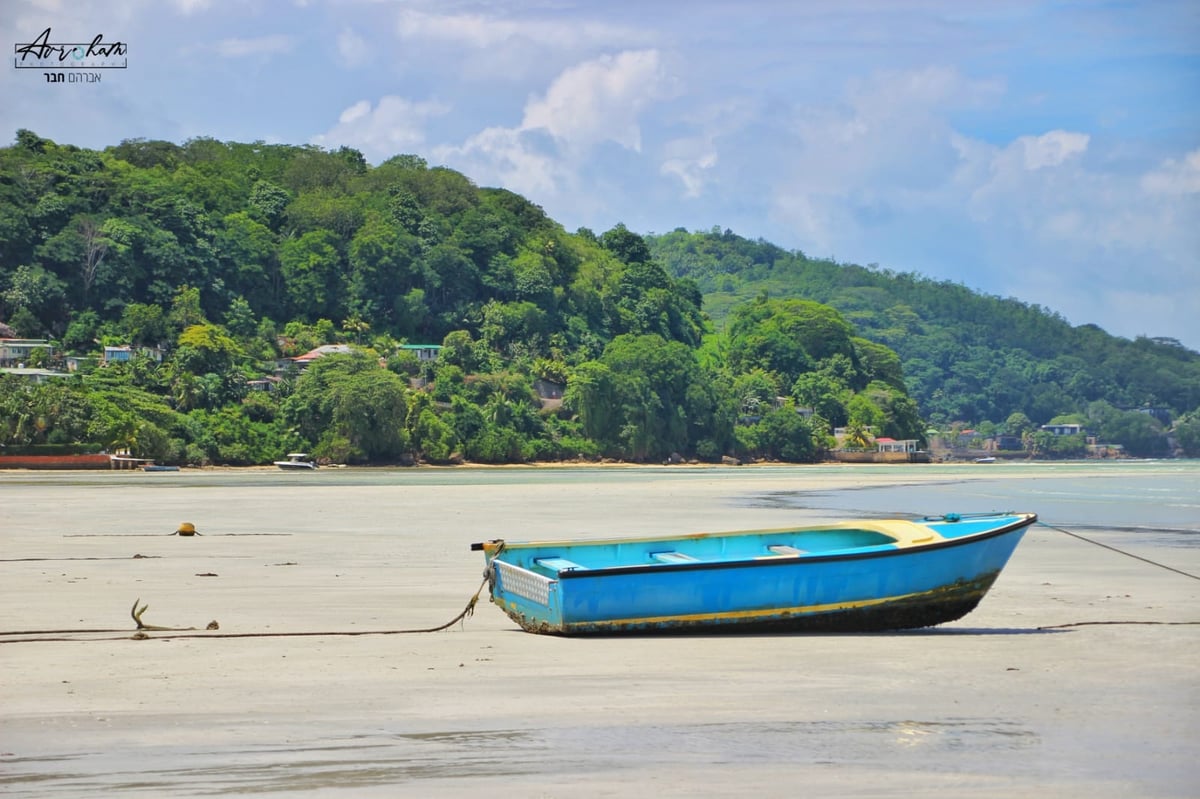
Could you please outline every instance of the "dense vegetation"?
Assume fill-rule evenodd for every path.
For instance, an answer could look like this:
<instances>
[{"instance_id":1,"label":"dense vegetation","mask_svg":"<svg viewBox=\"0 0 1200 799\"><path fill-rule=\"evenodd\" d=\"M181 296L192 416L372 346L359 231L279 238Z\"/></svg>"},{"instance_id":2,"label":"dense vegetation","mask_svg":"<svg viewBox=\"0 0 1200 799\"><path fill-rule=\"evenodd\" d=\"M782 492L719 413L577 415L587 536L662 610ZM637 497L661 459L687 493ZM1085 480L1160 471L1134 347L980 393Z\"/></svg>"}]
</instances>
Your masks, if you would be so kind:
<instances>
[{"instance_id":1,"label":"dense vegetation","mask_svg":"<svg viewBox=\"0 0 1200 799\"><path fill-rule=\"evenodd\" d=\"M725 321L733 309L758 296L805 298L832 307L863 336L897 353L910 396L933 426L943 430L973 428L986 435L1004 431L1019 436L1052 421L1079 423L1106 442L1119 443L1138 456L1167 455L1169 439L1191 456L1200 455L1200 355L1171 339L1139 338L1133 341L1110 336L1094 325L1072 326L1050 310L1015 300L982 295L955 283L937 281L911 274L811 258L760 240L752 241L718 229L692 233L679 229L664 235L646 237L654 258L678 277L694 280L704 295L705 308L719 330L730 329ZM1042 437L1040 450L1062 455L1083 454L1083 440L1055 441Z\"/></svg>"},{"instance_id":2,"label":"dense vegetation","mask_svg":"<svg viewBox=\"0 0 1200 799\"><path fill-rule=\"evenodd\" d=\"M1082 351L1052 352L962 329L951 313L973 313L975 324L1014 336L1012 317L991 325L998 301L962 291L953 301L971 309L945 310L956 287L823 262L729 235L675 233L648 240L619 225L604 233L566 232L534 205L511 192L475 187L466 176L403 154L372 168L357 151L254 143L127 141L99 152L56 143L20 130L15 145L0 150L0 319L14 336L52 339L57 355L97 355L103 345L129 345L139 354L127 363L84 366L70 378L40 383L0 374L0 444L8 451L53 447L128 448L138 455L178 463L266 463L295 448L339 462L506 462L607 457L638 461L727 457L816 461L832 445L831 428L847 427L847 442L869 446L870 435L923 439L927 422L1034 419L1111 409L1109 423L1131 424L1123 410L1148 402L1182 413L1199 406L1196 354L1160 341L1121 342L1094 328L1074 330L1042 310L1013 304L1046 337L1070 334ZM332 342L351 345L299 369L287 359ZM996 357L1037 391L995 379ZM437 360L420 361L405 344L441 344ZM1135 429L1147 450L1163 447L1163 430ZM1194 420L1176 423L1179 442L1190 445ZM1096 369L1100 356L1117 372Z\"/></svg>"}]
</instances>

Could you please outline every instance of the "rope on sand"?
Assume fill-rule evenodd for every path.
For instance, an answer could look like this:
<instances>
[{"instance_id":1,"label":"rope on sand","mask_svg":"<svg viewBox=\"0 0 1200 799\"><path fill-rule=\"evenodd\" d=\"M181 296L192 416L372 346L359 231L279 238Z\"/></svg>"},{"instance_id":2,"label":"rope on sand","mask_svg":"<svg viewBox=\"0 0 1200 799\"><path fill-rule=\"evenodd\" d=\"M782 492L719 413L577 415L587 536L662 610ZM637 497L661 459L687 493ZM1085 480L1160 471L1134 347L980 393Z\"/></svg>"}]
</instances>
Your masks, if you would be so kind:
<instances>
[{"instance_id":1,"label":"rope on sand","mask_svg":"<svg viewBox=\"0 0 1200 799\"><path fill-rule=\"evenodd\" d=\"M1040 525L1080 540L1118 553L1129 557L1176 573L1193 579L1200 580L1199 576L1181 570L1094 540L1057 526L1039 522ZM1045 630L1062 629L1087 626L1116 625L1200 625L1200 621L1183 621L1177 622L1163 621L1115 620L1104 620L1067 623L1055 625L1039 626L1037 630Z\"/></svg>"},{"instance_id":2,"label":"rope on sand","mask_svg":"<svg viewBox=\"0 0 1200 799\"><path fill-rule=\"evenodd\" d=\"M0 644L58 641L94 641L198 638L251 638L314 637L389 635L431 633L444 630L472 615L483 589L489 584L486 576L482 583L461 612L449 621L436 627L409 629L349 631L275 632L222 633L213 631L219 629L216 621L210 623L205 631L194 628L163 627L145 624L141 618L148 606L137 607L141 599L136 599L130 614L138 627L130 637L128 630L100 629L41 630L0 632ZM92 638L66 637L87 634L101 634L106 633L126 633L120 637ZM151 636L150 632L165 632L169 634ZM15 638L9 636L27 636Z\"/></svg>"},{"instance_id":3,"label":"rope on sand","mask_svg":"<svg viewBox=\"0 0 1200 799\"><path fill-rule=\"evenodd\" d=\"M1089 538L1059 527L1042 522L1038 522L1040 525L1080 540L1115 552L1146 563L1200 581L1200 576L1172 567Z\"/></svg>"},{"instance_id":4,"label":"rope on sand","mask_svg":"<svg viewBox=\"0 0 1200 799\"><path fill-rule=\"evenodd\" d=\"M1089 621L1043 626L1036 628L1039 630L1047 630L1099 625L1200 625L1200 621L1184 621L1180 622L1160 621L1135 621L1111 620L1109 621Z\"/></svg>"}]
</instances>

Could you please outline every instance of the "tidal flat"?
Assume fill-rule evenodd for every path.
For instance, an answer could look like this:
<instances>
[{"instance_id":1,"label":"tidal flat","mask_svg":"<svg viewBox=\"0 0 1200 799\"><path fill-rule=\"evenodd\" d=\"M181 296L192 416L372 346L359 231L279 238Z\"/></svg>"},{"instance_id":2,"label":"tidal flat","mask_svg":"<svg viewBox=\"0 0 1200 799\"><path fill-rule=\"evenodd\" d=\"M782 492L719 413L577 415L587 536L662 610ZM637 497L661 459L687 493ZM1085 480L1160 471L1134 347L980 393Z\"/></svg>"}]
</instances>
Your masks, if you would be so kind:
<instances>
[{"instance_id":1,"label":"tidal flat","mask_svg":"<svg viewBox=\"0 0 1200 799\"><path fill-rule=\"evenodd\" d=\"M1199 463L1145 463L683 468L341 469L298 474L261 470L194 470L157 474L0 472L0 792L23 797L214 795L467 797L497 791L516 796L842 796L929 795L1008 798L1021 791L1060 797L1191 797L1200 783L1200 580L1200 548ZM928 630L862 635L685 636L571 639L523 634L483 596L473 614L440 633L407 633L454 619L481 584L483 560L469 545L488 538L588 537L778 527L826 518L1000 510L1036 511L1040 517L981 606L958 622ZM149 625L200 628L187 634L153 630L135 641L131 607L139 599ZM182 522L194 523L199 536L173 536Z\"/></svg>"}]
</instances>

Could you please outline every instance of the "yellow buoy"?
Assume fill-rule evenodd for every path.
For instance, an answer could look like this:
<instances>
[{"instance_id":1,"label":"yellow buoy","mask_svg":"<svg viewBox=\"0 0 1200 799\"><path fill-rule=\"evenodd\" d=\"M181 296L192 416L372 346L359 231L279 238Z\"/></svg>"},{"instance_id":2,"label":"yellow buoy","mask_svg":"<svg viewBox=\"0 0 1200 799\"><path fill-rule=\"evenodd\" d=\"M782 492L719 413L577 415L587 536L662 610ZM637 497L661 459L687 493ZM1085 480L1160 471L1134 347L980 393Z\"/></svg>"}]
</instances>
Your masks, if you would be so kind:
<instances>
[{"instance_id":1,"label":"yellow buoy","mask_svg":"<svg viewBox=\"0 0 1200 799\"><path fill-rule=\"evenodd\" d=\"M198 534L194 525L189 522L183 522L175 533L181 536L192 536Z\"/></svg>"}]
</instances>

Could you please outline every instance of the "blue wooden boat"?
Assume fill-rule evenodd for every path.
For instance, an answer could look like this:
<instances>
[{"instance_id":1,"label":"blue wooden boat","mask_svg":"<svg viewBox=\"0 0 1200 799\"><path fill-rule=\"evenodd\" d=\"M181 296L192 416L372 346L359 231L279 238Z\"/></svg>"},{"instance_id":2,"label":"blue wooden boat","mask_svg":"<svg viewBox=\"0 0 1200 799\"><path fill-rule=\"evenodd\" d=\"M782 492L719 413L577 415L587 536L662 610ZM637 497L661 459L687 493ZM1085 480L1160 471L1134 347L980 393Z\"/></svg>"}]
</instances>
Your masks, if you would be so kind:
<instances>
[{"instance_id":1,"label":"blue wooden boat","mask_svg":"<svg viewBox=\"0 0 1200 799\"><path fill-rule=\"evenodd\" d=\"M647 538L513 542L498 539L472 545L472 550L484 552L492 600L526 631L562 635L584 635L681 631L779 631L862 632L924 627L953 621L973 610L990 588L1036 515L1029 512L828 523L809 527Z\"/></svg>"}]
</instances>

